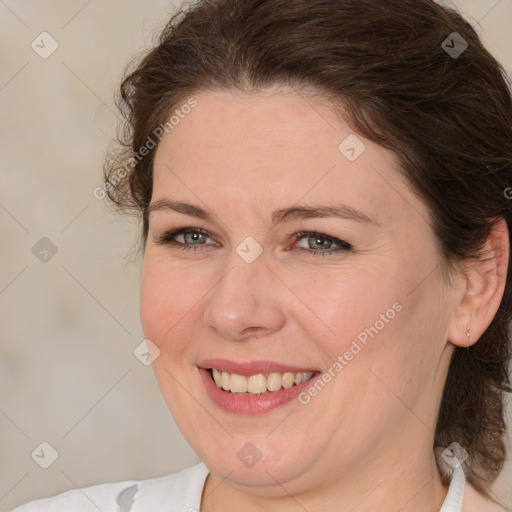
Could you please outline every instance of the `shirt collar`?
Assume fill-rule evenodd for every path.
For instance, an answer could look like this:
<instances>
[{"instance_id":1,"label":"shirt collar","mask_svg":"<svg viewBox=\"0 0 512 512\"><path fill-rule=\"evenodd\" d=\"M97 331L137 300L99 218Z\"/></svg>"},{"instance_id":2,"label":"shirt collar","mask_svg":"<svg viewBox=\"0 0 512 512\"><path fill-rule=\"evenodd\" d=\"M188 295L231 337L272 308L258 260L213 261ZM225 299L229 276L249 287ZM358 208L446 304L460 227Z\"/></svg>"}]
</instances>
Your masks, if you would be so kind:
<instances>
[{"instance_id":1,"label":"shirt collar","mask_svg":"<svg viewBox=\"0 0 512 512\"><path fill-rule=\"evenodd\" d=\"M449 489L440 511L441 512L461 512L466 480L464 472L460 463L457 463L452 473Z\"/></svg>"}]
</instances>

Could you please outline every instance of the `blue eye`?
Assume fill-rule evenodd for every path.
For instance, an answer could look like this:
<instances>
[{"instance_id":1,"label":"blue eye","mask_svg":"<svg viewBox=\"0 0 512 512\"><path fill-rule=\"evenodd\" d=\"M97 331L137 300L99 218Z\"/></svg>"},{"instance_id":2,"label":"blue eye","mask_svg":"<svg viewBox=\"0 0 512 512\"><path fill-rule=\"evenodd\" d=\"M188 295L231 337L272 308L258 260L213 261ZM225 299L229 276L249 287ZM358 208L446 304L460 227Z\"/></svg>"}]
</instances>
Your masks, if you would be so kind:
<instances>
[{"instance_id":1,"label":"blue eye","mask_svg":"<svg viewBox=\"0 0 512 512\"><path fill-rule=\"evenodd\" d=\"M182 228L174 230L165 233L161 236L157 238L156 243L163 245L172 245L179 249L196 251L201 249L193 246L196 246L206 245L204 240L209 238L206 231L196 228ZM177 241L178 236L183 238L183 242Z\"/></svg>"},{"instance_id":2,"label":"blue eye","mask_svg":"<svg viewBox=\"0 0 512 512\"><path fill-rule=\"evenodd\" d=\"M318 255L337 253L343 251L348 251L352 250L352 246L346 242L333 237L316 232L306 231L308 232L299 232L294 235L297 240L305 239L307 243L307 248L294 246L299 250L303 250Z\"/></svg>"},{"instance_id":3,"label":"blue eye","mask_svg":"<svg viewBox=\"0 0 512 512\"><path fill-rule=\"evenodd\" d=\"M169 245L181 250L187 250L196 252L202 250L200 246L215 245L217 244L207 244L206 241L210 238L207 232L201 229L189 227L190 228L180 228L166 232L155 240L158 245ZM342 240L316 232L308 231L294 234L295 239L299 241L303 239L307 240L307 248L301 247L296 244L292 247L292 250L297 250L316 255L324 255L353 250L350 244ZM182 240L177 240L180 236Z\"/></svg>"}]
</instances>

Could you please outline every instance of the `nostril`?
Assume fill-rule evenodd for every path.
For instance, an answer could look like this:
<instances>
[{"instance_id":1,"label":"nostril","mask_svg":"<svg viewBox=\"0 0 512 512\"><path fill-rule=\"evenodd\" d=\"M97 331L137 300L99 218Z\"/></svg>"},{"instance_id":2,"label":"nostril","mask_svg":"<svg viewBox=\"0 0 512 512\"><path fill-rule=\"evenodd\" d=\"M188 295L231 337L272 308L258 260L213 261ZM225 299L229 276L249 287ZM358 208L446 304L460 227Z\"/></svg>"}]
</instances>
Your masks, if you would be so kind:
<instances>
[{"instance_id":1,"label":"nostril","mask_svg":"<svg viewBox=\"0 0 512 512\"><path fill-rule=\"evenodd\" d=\"M259 327L248 327L243 330L241 334L244 338L246 337L248 338L257 336L259 330L261 330L261 328Z\"/></svg>"}]
</instances>

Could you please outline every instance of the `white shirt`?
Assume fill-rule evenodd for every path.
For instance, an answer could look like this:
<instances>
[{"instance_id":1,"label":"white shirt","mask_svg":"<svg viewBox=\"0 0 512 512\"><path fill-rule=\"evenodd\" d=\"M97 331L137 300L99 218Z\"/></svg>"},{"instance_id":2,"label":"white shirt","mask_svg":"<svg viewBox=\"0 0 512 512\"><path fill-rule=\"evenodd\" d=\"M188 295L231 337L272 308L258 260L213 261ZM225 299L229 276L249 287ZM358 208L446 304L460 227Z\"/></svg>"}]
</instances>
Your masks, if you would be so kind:
<instances>
[{"instance_id":1,"label":"white shirt","mask_svg":"<svg viewBox=\"0 0 512 512\"><path fill-rule=\"evenodd\" d=\"M11 512L96 512L100 511L105 512L198 512L200 508L201 497L204 485L209 471L202 462L194 466L173 474L158 478L139 481L128 481L97 485L81 489L77 489L65 492L55 497L33 501L15 509ZM460 464L453 472L448 492L440 512L461 512L465 483L465 476Z\"/></svg>"}]
</instances>

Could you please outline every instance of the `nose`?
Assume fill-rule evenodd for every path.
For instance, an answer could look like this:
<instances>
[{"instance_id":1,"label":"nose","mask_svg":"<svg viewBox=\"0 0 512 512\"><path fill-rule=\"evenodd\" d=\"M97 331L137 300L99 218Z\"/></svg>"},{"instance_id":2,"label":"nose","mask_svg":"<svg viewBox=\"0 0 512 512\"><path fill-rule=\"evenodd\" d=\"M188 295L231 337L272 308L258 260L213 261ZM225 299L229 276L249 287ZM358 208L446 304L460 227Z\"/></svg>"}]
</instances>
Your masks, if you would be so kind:
<instances>
[{"instance_id":1,"label":"nose","mask_svg":"<svg viewBox=\"0 0 512 512\"><path fill-rule=\"evenodd\" d=\"M278 291L279 287L279 282L261 256L253 263L247 263L235 254L231 266L215 286L203 314L203 320L205 325L223 339L234 341L240 341L253 337L257 338L274 333L284 325L285 315Z\"/></svg>"}]
</instances>

